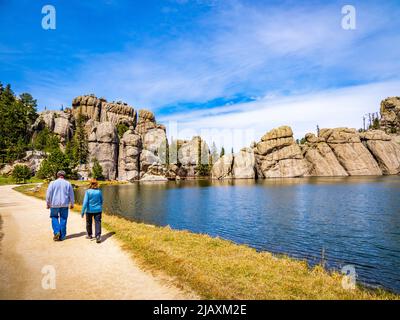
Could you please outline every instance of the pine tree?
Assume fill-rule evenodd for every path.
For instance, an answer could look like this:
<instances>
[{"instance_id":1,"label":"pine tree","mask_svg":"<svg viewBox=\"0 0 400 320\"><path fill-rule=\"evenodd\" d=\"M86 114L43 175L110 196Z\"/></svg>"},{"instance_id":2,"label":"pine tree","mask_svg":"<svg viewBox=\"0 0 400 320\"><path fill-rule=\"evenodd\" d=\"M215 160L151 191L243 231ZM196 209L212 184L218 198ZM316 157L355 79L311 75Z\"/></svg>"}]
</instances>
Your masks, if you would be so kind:
<instances>
[{"instance_id":1,"label":"pine tree","mask_svg":"<svg viewBox=\"0 0 400 320\"><path fill-rule=\"evenodd\" d=\"M59 147L53 149L47 159L43 160L37 173L37 177L44 179L51 180L55 178L58 171L62 170L66 172L68 177L71 173L70 163L69 160Z\"/></svg>"},{"instance_id":2,"label":"pine tree","mask_svg":"<svg viewBox=\"0 0 400 320\"><path fill-rule=\"evenodd\" d=\"M75 162L79 164L86 164L89 152L88 147L88 140L85 128L85 124L84 119L85 121L81 108L80 111L76 120L76 130L73 139L73 153Z\"/></svg>"},{"instance_id":3,"label":"pine tree","mask_svg":"<svg viewBox=\"0 0 400 320\"><path fill-rule=\"evenodd\" d=\"M96 157L95 159L94 157L93 161L93 165L91 174L92 178L98 179L99 180L104 179L103 172L103 171L102 167Z\"/></svg>"},{"instance_id":4,"label":"pine tree","mask_svg":"<svg viewBox=\"0 0 400 320\"><path fill-rule=\"evenodd\" d=\"M32 177L32 175L31 171L29 167L25 165L16 165L13 170L12 175L13 178L16 183L18 183L22 181L22 183L24 183Z\"/></svg>"},{"instance_id":5,"label":"pine tree","mask_svg":"<svg viewBox=\"0 0 400 320\"><path fill-rule=\"evenodd\" d=\"M1 85L0 98L0 152L4 163L5 162L11 162L23 156L26 150L28 149L30 141L30 128L37 116L36 109L36 101L28 94L22 94L19 99L16 98L9 84L4 89Z\"/></svg>"}]
</instances>

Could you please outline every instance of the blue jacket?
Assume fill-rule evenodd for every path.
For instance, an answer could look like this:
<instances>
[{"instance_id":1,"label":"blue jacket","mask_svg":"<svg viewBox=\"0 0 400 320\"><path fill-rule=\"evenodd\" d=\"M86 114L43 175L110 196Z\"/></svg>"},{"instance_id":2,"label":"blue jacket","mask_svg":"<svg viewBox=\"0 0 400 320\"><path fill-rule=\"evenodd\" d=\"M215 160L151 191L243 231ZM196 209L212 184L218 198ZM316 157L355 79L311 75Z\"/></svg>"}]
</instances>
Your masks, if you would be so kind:
<instances>
[{"instance_id":1,"label":"blue jacket","mask_svg":"<svg viewBox=\"0 0 400 320\"><path fill-rule=\"evenodd\" d=\"M100 189L88 189L85 193L83 204L81 212L82 216L86 213L98 213L102 212L102 208L103 200L102 193Z\"/></svg>"},{"instance_id":2,"label":"blue jacket","mask_svg":"<svg viewBox=\"0 0 400 320\"><path fill-rule=\"evenodd\" d=\"M48 187L46 195L46 199L47 205L51 208L59 208L68 207L69 204L74 205L74 194L72 186L69 182L62 178L58 178L57 180L51 182Z\"/></svg>"}]
</instances>

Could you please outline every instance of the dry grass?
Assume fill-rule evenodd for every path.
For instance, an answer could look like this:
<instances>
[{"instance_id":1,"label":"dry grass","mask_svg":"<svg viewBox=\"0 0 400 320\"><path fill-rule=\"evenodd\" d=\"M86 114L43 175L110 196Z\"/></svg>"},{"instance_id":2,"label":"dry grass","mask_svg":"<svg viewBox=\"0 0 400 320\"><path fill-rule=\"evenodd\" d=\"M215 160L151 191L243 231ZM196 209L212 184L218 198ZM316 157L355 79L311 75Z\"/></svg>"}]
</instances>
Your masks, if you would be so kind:
<instances>
[{"instance_id":1,"label":"dry grass","mask_svg":"<svg viewBox=\"0 0 400 320\"><path fill-rule=\"evenodd\" d=\"M157 227L133 222L118 216L105 214L103 220L105 228L116 233L116 237L120 240L124 248L129 251L140 265L144 268L151 271L160 271L172 277L178 285L193 290L202 297L208 299L399 299L399 296L382 290L369 290L359 287L353 290L346 290L342 288L342 276L337 273L329 273L320 266L310 269L305 261L301 261L286 257L277 257L267 252L260 252L248 247L217 238L212 238L207 235L195 234L185 231L178 231L165 227ZM31 195L43 198L45 187L34 193L23 186L16 189Z\"/></svg>"}]
</instances>

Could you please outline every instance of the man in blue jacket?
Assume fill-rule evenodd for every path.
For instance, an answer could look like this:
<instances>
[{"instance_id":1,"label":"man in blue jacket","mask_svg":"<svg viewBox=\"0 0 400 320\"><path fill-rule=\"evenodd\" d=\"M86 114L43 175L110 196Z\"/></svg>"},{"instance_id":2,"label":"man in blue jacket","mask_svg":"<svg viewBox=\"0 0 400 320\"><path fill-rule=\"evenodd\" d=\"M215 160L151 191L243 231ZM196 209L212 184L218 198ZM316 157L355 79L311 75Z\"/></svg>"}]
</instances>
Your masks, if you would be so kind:
<instances>
[{"instance_id":1,"label":"man in blue jacket","mask_svg":"<svg viewBox=\"0 0 400 320\"><path fill-rule=\"evenodd\" d=\"M68 215L68 205L72 210L74 206L74 194L72 186L69 182L65 180L65 175L66 175L64 171L59 171L57 174L57 179L49 184L46 195L47 208L50 209L50 217L52 221L53 234L54 234L53 241L61 241L65 239L66 235L66 230Z\"/></svg>"}]
</instances>

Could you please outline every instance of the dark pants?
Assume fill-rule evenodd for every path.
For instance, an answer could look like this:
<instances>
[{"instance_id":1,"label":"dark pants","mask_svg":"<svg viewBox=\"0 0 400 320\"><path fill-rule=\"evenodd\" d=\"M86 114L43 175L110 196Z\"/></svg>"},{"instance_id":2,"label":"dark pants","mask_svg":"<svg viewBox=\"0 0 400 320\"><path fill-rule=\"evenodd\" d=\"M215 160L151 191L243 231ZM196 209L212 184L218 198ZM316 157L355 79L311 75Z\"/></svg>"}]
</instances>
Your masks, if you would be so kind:
<instances>
[{"instance_id":1,"label":"dark pants","mask_svg":"<svg viewBox=\"0 0 400 320\"><path fill-rule=\"evenodd\" d=\"M92 223L94 217L95 223L95 235L96 237L100 237L101 235L101 217L102 213L100 212L98 213L86 213L86 228L88 236L92 236Z\"/></svg>"}]
</instances>

